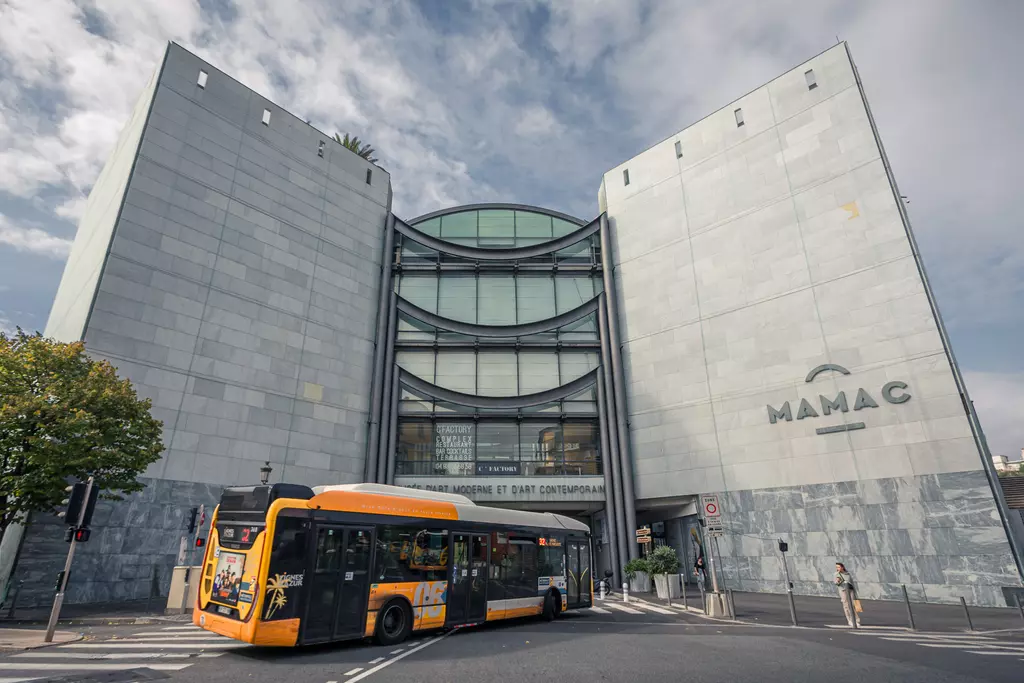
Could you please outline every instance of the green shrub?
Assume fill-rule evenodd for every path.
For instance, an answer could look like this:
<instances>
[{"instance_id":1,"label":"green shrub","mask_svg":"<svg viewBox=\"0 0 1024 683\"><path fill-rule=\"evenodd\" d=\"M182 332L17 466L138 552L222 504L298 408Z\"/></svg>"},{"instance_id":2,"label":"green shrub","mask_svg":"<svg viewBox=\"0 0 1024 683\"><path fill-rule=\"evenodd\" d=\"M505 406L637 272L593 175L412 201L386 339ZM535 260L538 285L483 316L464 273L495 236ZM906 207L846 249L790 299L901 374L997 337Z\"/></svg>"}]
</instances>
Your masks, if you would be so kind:
<instances>
[{"instance_id":1,"label":"green shrub","mask_svg":"<svg viewBox=\"0 0 1024 683\"><path fill-rule=\"evenodd\" d=\"M624 565L623 572L627 580L632 580L638 572L650 573L650 569L648 559L643 557L639 557L630 560Z\"/></svg>"},{"instance_id":2,"label":"green shrub","mask_svg":"<svg viewBox=\"0 0 1024 683\"><path fill-rule=\"evenodd\" d=\"M673 574L677 573L680 567L680 563L674 549L666 545L656 547L647 559L648 571L652 574Z\"/></svg>"}]
</instances>

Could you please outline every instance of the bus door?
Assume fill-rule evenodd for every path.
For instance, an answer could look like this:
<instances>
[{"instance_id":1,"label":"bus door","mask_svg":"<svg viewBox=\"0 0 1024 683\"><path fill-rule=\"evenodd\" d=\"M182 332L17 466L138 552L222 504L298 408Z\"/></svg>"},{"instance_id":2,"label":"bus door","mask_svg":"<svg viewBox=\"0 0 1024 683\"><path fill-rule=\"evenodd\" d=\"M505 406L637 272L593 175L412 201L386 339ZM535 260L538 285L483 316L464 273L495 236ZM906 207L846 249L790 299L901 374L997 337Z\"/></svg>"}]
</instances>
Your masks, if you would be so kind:
<instances>
[{"instance_id":1,"label":"bus door","mask_svg":"<svg viewBox=\"0 0 1024 683\"><path fill-rule=\"evenodd\" d=\"M367 608L372 542L371 528L320 524L316 526L312 581L308 593L307 609L303 623L303 642L326 641L363 634Z\"/></svg>"},{"instance_id":2,"label":"bus door","mask_svg":"<svg viewBox=\"0 0 1024 683\"><path fill-rule=\"evenodd\" d=\"M567 587L567 606L570 608L591 605L591 597L590 548L586 541L569 540L566 547L568 576Z\"/></svg>"},{"instance_id":3,"label":"bus door","mask_svg":"<svg viewBox=\"0 0 1024 683\"><path fill-rule=\"evenodd\" d=\"M447 613L447 625L484 622L487 615L487 604L486 589L488 580L489 538L487 534L456 533L452 534L451 553L452 558Z\"/></svg>"}]
</instances>

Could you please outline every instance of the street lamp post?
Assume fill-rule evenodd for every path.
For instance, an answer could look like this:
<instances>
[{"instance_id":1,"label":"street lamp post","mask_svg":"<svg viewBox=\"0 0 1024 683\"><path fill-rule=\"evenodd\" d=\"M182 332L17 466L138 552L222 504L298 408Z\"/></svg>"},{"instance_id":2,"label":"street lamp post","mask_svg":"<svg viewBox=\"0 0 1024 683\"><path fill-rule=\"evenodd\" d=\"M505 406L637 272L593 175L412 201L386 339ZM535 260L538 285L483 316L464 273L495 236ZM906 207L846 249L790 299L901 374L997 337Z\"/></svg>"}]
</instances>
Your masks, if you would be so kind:
<instances>
[{"instance_id":1,"label":"street lamp post","mask_svg":"<svg viewBox=\"0 0 1024 683\"><path fill-rule=\"evenodd\" d=\"M270 474L272 473L273 469L268 461L266 461L264 466L260 468L260 480L262 485L267 485L269 481Z\"/></svg>"}]
</instances>

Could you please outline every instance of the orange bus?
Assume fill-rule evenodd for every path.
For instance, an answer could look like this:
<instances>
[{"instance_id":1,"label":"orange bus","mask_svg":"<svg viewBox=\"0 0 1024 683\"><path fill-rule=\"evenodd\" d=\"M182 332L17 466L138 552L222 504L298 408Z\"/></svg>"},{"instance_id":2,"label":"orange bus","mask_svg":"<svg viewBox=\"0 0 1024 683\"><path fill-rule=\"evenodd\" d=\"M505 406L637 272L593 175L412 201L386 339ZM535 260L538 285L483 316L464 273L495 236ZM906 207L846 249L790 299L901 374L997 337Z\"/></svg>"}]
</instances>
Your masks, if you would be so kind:
<instances>
[{"instance_id":1,"label":"orange bus","mask_svg":"<svg viewBox=\"0 0 1024 683\"><path fill-rule=\"evenodd\" d=\"M316 487L277 485L226 488L214 514L192 622L207 630L256 645L292 646L369 637L386 646L401 642L414 631L461 626L530 615L554 619L563 611L592 605L591 546L588 526L562 515L480 507L464 496L373 484Z\"/></svg>"}]
</instances>

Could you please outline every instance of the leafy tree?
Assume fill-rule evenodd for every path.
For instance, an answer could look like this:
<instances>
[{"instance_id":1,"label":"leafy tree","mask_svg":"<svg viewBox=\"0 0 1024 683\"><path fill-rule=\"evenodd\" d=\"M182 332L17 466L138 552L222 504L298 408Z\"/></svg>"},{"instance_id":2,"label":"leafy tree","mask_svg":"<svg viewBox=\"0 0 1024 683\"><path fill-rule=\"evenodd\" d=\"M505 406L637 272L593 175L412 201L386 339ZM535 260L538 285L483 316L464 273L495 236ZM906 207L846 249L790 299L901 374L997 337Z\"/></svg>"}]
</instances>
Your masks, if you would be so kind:
<instances>
[{"instance_id":1,"label":"leafy tree","mask_svg":"<svg viewBox=\"0 0 1024 683\"><path fill-rule=\"evenodd\" d=\"M68 480L92 477L106 499L121 499L118 494L139 491L145 486L135 478L160 457L162 423L150 416L151 400L139 399L130 381L119 378L110 363L88 358L82 342L62 343L18 330L11 337L0 332L0 541L9 524L21 521L29 512L54 512L64 497Z\"/></svg>"},{"instance_id":2,"label":"leafy tree","mask_svg":"<svg viewBox=\"0 0 1024 683\"><path fill-rule=\"evenodd\" d=\"M652 574L674 574L678 572L680 565L678 558L674 549L666 545L662 545L654 549L648 558L648 571Z\"/></svg>"},{"instance_id":3,"label":"leafy tree","mask_svg":"<svg viewBox=\"0 0 1024 683\"><path fill-rule=\"evenodd\" d=\"M336 141L359 156L367 160L372 163L376 163L379 160L373 156L376 150L371 146L362 142L356 136L350 137L347 132L343 138L336 132L335 137Z\"/></svg>"},{"instance_id":4,"label":"leafy tree","mask_svg":"<svg viewBox=\"0 0 1024 683\"><path fill-rule=\"evenodd\" d=\"M1024 467L1019 466L1015 469L1009 469L997 472L999 478L1007 478L1024 477Z\"/></svg>"}]
</instances>

